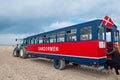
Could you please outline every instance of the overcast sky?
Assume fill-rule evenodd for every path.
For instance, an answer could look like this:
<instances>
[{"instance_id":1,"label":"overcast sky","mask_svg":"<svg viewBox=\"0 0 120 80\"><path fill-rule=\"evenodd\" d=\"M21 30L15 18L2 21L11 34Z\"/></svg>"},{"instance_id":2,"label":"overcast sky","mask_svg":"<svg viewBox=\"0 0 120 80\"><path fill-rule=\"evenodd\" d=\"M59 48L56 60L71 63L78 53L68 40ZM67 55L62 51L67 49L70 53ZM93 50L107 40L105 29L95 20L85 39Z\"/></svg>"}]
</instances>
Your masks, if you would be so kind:
<instances>
[{"instance_id":1,"label":"overcast sky","mask_svg":"<svg viewBox=\"0 0 120 80\"><path fill-rule=\"evenodd\" d=\"M0 44L12 44L16 43L14 41L15 38L22 38L32 34L36 34L47 31L56 29L57 28L63 27L79 23L85 22L90 20L99 19L103 19L105 15L107 15L111 17L116 25L117 25L119 29L120 25L120 0L0 0Z\"/></svg>"}]
</instances>

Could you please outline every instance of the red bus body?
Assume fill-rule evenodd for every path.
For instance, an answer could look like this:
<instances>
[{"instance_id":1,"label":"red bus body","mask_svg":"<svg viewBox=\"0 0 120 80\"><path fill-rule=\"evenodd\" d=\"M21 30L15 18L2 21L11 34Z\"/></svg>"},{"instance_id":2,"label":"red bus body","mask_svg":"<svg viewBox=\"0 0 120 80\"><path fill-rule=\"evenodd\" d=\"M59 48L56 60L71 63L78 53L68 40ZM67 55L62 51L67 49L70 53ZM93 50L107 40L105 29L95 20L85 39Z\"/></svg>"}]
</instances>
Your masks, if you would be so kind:
<instances>
[{"instance_id":1,"label":"red bus body","mask_svg":"<svg viewBox=\"0 0 120 80\"><path fill-rule=\"evenodd\" d=\"M105 69L107 65L107 55L106 53L111 51L110 48L110 47L114 46L112 45L115 41L114 40L114 32L117 30L117 27L115 26L111 29L110 29L106 26L103 25L102 27L104 28L104 36L103 34L104 40L99 40L98 37L99 37L98 34L99 27L98 27L101 23L102 20L94 20L89 22L77 25L73 26L75 25L69 27L58 30L53 31L41 34L40 34L33 36L28 37L24 39L27 43L23 46L26 48L26 52L31 55L35 55L39 57L44 57L52 59L64 59L66 61L73 62L78 64L82 64L92 66L92 65L97 66L104 66ZM50 43L50 40L49 43L34 43L32 44L28 42L33 39L37 39L37 37L46 35L46 34L48 35L52 33L56 33L62 31L70 32L66 30L75 29L73 28L77 29L76 35L77 39L76 41L66 41L66 32L65 35L65 41L63 42L56 42ZM92 39L88 40L80 40L80 29L85 27L86 26L92 26ZM106 39L106 33L109 32L111 33L111 42L107 42ZM111 31L115 31L113 32ZM56 38L57 39L57 35ZM120 46L120 43L119 44Z\"/></svg>"}]
</instances>

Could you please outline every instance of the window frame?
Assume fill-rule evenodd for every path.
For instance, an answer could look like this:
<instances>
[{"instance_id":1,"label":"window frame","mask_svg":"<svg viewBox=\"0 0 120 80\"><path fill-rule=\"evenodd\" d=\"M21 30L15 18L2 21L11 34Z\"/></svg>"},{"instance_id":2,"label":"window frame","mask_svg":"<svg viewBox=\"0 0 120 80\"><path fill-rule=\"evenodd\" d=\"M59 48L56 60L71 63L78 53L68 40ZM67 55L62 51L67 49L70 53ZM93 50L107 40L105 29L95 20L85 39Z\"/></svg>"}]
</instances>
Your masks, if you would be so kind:
<instances>
[{"instance_id":1,"label":"window frame","mask_svg":"<svg viewBox=\"0 0 120 80\"><path fill-rule=\"evenodd\" d=\"M49 39L50 43L56 43L57 39L56 41L56 33L52 33L51 35L50 33Z\"/></svg>"},{"instance_id":2,"label":"window frame","mask_svg":"<svg viewBox=\"0 0 120 80\"><path fill-rule=\"evenodd\" d=\"M43 38L43 43L50 43L49 39L49 35L44 35Z\"/></svg>"},{"instance_id":3,"label":"window frame","mask_svg":"<svg viewBox=\"0 0 120 80\"><path fill-rule=\"evenodd\" d=\"M77 41L77 29L69 29L71 30L67 30L66 33L66 42ZM75 37L75 38L74 39L74 37Z\"/></svg>"},{"instance_id":4,"label":"window frame","mask_svg":"<svg viewBox=\"0 0 120 80\"><path fill-rule=\"evenodd\" d=\"M93 35L92 35L92 26L85 26L85 27L80 28L80 41L92 40L93 39ZM84 31L82 32L82 30ZM87 32L87 34L86 33ZM88 29L87 29L88 28ZM87 31L88 30L88 31Z\"/></svg>"},{"instance_id":5,"label":"window frame","mask_svg":"<svg viewBox=\"0 0 120 80\"><path fill-rule=\"evenodd\" d=\"M65 31L61 31L57 33L57 42L65 42ZM63 41L62 39L63 37ZM60 38L61 38L61 39L60 40Z\"/></svg>"},{"instance_id":6,"label":"window frame","mask_svg":"<svg viewBox=\"0 0 120 80\"><path fill-rule=\"evenodd\" d=\"M106 28L104 26L102 26L98 29L98 32L97 35L98 35L98 40L105 40L106 39L105 36L106 36L105 30ZM99 31L102 30L102 32L99 34ZM100 38L99 36L101 36ZM101 35L102 35L102 36ZM102 38L101 38L102 37Z\"/></svg>"}]
</instances>

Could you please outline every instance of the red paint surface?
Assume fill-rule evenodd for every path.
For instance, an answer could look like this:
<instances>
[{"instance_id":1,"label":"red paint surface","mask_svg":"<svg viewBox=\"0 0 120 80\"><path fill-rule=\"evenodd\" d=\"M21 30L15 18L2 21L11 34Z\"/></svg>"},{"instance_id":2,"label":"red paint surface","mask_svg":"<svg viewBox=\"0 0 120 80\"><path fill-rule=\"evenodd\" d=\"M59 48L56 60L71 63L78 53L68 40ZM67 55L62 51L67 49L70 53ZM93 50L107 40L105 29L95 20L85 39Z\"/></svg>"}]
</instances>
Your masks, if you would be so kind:
<instances>
[{"instance_id":1,"label":"red paint surface","mask_svg":"<svg viewBox=\"0 0 120 80\"><path fill-rule=\"evenodd\" d=\"M40 55L40 53L51 54L58 54L65 55L76 56L91 57L101 57L106 56L106 48L99 48L99 41L97 40L93 41L89 41L75 42L69 42L55 43L44 44L40 44L28 45L27 47L27 51L30 52L38 52ZM58 47L59 47L59 51L46 51L38 50L38 47L55 47L53 46Z\"/></svg>"}]
</instances>

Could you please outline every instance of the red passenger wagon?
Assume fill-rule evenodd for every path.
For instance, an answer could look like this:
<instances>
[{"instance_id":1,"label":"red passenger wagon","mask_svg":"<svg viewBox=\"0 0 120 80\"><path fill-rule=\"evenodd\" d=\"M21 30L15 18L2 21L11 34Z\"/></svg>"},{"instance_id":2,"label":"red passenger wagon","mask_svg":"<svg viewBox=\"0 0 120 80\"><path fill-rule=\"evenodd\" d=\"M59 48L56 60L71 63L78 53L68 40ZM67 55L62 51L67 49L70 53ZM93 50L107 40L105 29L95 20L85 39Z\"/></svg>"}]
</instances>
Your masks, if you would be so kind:
<instances>
[{"instance_id":1,"label":"red passenger wagon","mask_svg":"<svg viewBox=\"0 0 120 80\"><path fill-rule=\"evenodd\" d=\"M110 20L112 19L108 19L111 23L111 24L106 23L108 22L104 22L107 20L95 20L67 27L51 31L35 35L27 37L22 40L22 44L18 45L14 50L13 55L16 57L27 58L28 55L34 56L47 58L55 60L54 61L54 67L57 69L64 69L65 65L70 62L72 62L76 64L91 66L93 66L99 69L106 69L107 67L107 59L108 61L107 54L105 53L112 51L113 47L113 43L118 42L119 40L119 31L117 30L117 26ZM105 18L107 17L110 18L107 15Z\"/></svg>"}]
</instances>

